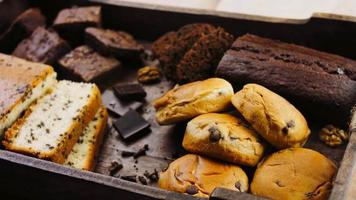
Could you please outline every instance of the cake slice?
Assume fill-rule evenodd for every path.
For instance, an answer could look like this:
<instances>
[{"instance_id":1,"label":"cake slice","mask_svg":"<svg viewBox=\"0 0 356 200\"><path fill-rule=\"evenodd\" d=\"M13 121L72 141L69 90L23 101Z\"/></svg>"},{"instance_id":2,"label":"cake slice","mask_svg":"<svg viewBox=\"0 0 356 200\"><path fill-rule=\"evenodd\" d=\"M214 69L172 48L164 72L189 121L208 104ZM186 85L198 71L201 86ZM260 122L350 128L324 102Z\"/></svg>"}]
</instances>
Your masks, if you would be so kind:
<instances>
[{"instance_id":1,"label":"cake slice","mask_svg":"<svg viewBox=\"0 0 356 200\"><path fill-rule=\"evenodd\" d=\"M51 66L27 61L11 56L0 53L0 124L0 138L7 127L10 127L20 115L32 102L47 92L56 82L56 74Z\"/></svg>"},{"instance_id":2,"label":"cake slice","mask_svg":"<svg viewBox=\"0 0 356 200\"><path fill-rule=\"evenodd\" d=\"M6 149L59 163L63 163L77 141L84 129L92 119L101 105L101 101L100 92L96 85L92 84L78 83L67 81L61 81L53 87L53 91L49 94L40 99L27 110L22 118L16 121L16 123L7 130L4 137L3 144Z\"/></svg>"},{"instance_id":3,"label":"cake slice","mask_svg":"<svg viewBox=\"0 0 356 200\"><path fill-rule=\"evenodd\" d=\"M91 171L94 170L97 155L99 152L100 148L104 135L105 128L107 123L108 115L107 111L105 107L101 107L97 112L94 118L85 129L65 161L65 165L71 166L75 168Z\"/></svg>"}]
</instances>

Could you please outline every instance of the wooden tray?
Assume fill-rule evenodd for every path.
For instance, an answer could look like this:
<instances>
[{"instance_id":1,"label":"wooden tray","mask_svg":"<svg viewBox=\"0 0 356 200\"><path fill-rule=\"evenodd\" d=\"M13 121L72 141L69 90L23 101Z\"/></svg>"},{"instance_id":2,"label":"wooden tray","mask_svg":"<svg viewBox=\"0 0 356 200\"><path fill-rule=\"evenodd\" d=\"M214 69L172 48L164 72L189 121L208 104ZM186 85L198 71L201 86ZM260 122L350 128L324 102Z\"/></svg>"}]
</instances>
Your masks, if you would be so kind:
<instances>
[{"instance_id":1,"label":"wooden tray","mask_svg":"<svg viewBox=\"0 0 356 200\"><path fill-rule=\"evenodd\" d=\"M181 146L181 142L184 131L184 124L173 126L159 126L155 121L154 116L155 112L150 103L174 85L164 79L159 84L145 86L148 95L141 111L143 117L151 123L151 132L139 139L128 142L123 142L114 129L109 128L104 141L95 173L78 170L46 161L22 155L4 150L0 150L0 178L2 198L47 199L71 199L78 198L101 199L115 198L122 199L161 199L199 199L187 195L161 190L153 183L148 186L130 182L114 177L108 176L108 167L113 160L121 160L124 167L118 174L125 175L142 174L146 171L151 172L165 168L177 155L185 153ZM263 22L194 13L186 13L120 6L102 3L104 26L109 28L125 30L144 42L147 47L152 41L167 31L175 30L185 24L197 22L206 22L221 26L237 36L247 33L254 33L259 35L296 43L322 50L332 52L356 59L356 53L350 51L356 45L356 24L351 22L317 18L313 18L305 24L298 25L292 24ZM330 199L355 199L355 194L352 176L352 170L355 164L356 134L352 135L348 144L337 148L329 148L322 144L317 137L316 130L320 130L320 125L312 123L311 127L314 133L307 143L307 147L315 149L324 154L332 160L340 167L335 182ZM65 1L57 0L52 1L38 0L31 1L32 5L40 7L47 17L50 24L60 9L74 5L88 5L93 3L80 0ZM262 199L249 194L218 189L213 192L210 199ZM125 70L113 78L114 80L101 87L106 88L115 82L128 82L135 81L134 75L138 66L124 66ZM121 151L128 151L135 152L147 143L150 148L146 156L139 157L137 164L133 158L121 158ZM350 124L350 133L356 132L356 115L354 115L353 120ZM113 101L111 97L104 96L104 101ZM116 116L110 116L109 127ZM246 168L248 175L252 176L251 169ZM106 89L104 94L110 94L110 89Z\"/></svg>"}]
</instances>

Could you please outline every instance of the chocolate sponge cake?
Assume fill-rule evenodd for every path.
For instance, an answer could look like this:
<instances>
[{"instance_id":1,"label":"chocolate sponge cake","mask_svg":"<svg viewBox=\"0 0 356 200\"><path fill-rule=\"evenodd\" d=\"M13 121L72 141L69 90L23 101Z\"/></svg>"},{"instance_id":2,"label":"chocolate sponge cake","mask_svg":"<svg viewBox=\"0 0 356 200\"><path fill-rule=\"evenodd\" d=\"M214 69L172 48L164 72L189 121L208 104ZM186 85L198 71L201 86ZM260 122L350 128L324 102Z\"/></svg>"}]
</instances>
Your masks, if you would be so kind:
<instances>
[{"instance_id":1,"label":"chocolate sponge cake","mask_svg":"<svg viewBox=\"0 0 356 200\"><path fill-rule=\"evenodd\" d=\"M183 57L177 66L176 70L179 82L191 82L208 78L213 76L216 67L224 53L230 47L233 42L234 37L221 28L218 28L210 33L201 37L193 46Z\"/></svg>"},{"instance_id":2,"label":"chocolate sponge cake","mask_svg":"<svg viewBox=\"0 0 356 200\"><path fill-rule=\"evenodd\" d=\"M318 108L325 113L339 113L343 116L347 115L356 101L356 62L349 59L300 46L264 38L248 34L237 39L233 44L230 50L227 51L217 67L216 75L229 81L237 87L250 82L261 84L274 91L290 99L291 101L301 103L296 105L310 109L315 113Z\"/></svg>"},{"instance_id":3,"label":"chocolate sponge cake","mask_svg":"<svg viewBox=\"0 0 356 200\"><path fill-rule=\"evenodd\" d=\"M32 34L30 37L22 41L16 48L12 54L13 55L30 61L43 63L52 65L65 54L70 51L70 46L54 31L50 29L48 30L42 27L38 27Z\"/></svg>"}]
</instances>

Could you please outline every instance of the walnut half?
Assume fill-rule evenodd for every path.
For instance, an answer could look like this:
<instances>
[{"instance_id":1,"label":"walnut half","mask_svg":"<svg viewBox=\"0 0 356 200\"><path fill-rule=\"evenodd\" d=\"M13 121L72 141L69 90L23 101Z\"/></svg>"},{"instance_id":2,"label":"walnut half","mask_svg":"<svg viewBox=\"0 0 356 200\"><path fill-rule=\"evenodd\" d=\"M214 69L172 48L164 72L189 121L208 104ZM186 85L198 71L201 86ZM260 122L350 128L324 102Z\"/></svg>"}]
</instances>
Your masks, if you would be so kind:
<instances>
[{"instance_id":1,"label":"walnut half","mask_svg":"<svg viewBox=\"0 0 356 200\"><path fill-rule=\"evenodd\" d=\"M326 125L325 127L320 130L319 135L320 140L324 142L327 145L333 147L339 146L340 145L347 141L349 138L349 134L343 130L332 125Z\"/></svg>"},{"instance_id":2,"label":"walnut half","mask_svg":"<svg viewBox=\"0 0 356 200\"><path fill-rule=\"evenodd\" d=\"M141 83L151 83L158 82L160 79L160 73L157 67L153 66L147 66L138 70L137 77L138 81Z\"/></svg>"}]
</instances>

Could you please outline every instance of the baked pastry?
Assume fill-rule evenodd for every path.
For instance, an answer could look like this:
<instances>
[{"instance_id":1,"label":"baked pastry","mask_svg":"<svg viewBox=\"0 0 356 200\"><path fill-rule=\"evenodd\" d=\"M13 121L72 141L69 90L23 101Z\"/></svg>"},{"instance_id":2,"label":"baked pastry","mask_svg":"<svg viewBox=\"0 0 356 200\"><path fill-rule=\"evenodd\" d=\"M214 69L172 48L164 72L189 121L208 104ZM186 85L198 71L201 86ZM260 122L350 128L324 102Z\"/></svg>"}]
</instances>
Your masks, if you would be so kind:
<instances>
[{"instance_id":1,"label":"baked pastry","mask_svg":"<svg viewBox=\"0 0 356 200\"><path fill-rule=\"evenodd\" d=\"M196 155L192 154L188 154L172 162L166 170L160 174L158 183L160 188L168 190L192 195L202 197L208 197L213 190L217 187L225 188L241 192L247 192L249 187L248 178L244 171L239 167L234 165L223 163Z\"/></svg>"},{"instance_id":2,"label":"baked pastry","mask_svg":"<svg viewBox=\"0 0 356 200\"><path fill-rule=\"evenodd\" d=\"M187 125L183 141L183 147L189 152L212 157L236 164L251 166L255 166L263 156L264 150L264 145L259 138L258 134L239 119L231 115L227 114L208 113L199 116L191 120Z\"/></svg>"},{"instance_id":3,"label":"baked pastry","mask_svg":"<svg viewBox=\"0 0 356 200\"><path fill-rule=\"evenodd\" d=\"M86 7L74 7L61 10L58 14L53 23L53 28L58 31L61 36L65 39L70 41L73 44L79 44L83 41L84 37L84 32L85 28L90 27L97 27L101 26L101 6L88 6Z\"/></svg>"},{"instance_id":4,"label":"baked pastry","mask_svg":"<svg viewBox=\"0 0 356 200\"><path fill-rule=\"evenodd\" d=\"M215 78L211 78L203 81L198 81L183 85L180 86L169 91L161 97L155 100L153 104L157 112L156 115L156 119L159 124L164 125L171 124L190 119L201 114L213 112L218 112L226 110L230 105L230 100L233 95L233 89L230 83L223 79Z\"/></svg>"},{"instance_id":5,"label":"baked pastry","mask_svg":"<svg viewBox=\"0 0 356 200\"><path fill-rule=\"evenodd\" d=\"M299 148L288 148L272 154L268 157L260 164L255 172L251 185L251 192L252 194L272 199L295 200L319 200L326 199L332 187L332 179L336 172L336 167L333 162L321 154L311 149Z\"/></svg>"},{"instance_id":6,"label":"baked pastry","mask_svg":"<svg viewBox=\"0 0 356 200\"><path fill-rule=\"evenodd\" d=\"M31 35L34 30L38 27L43 26L45 26L46 19L42 14L40 10L36 8L32 8L27 10L18 16L16 18L12 23L8 29L0 36L0 51L4 53L11 53L15 48L20 41L26 38Z\"/></svg>"},{"instance_id":7,"label":"baked pastry","mask_svg":"<svg viewBox=\"0 0 356 200\"><path fill-rule=\"evenodd\" d=\"M190 50L187 51L180 61L176 68L177 77L179 82L189 82L206 79L213 76L217 65L225 52L230 47L234 40L234 36L228 33L222 28L219 27L207 34L200 37L195 43Z\"/></svg>"},{"instance_id":8,"label":"baked pastry","mask_svg":"<svg viewBox=\"0 0 356 200\"><path fill-rule=\"evenodd\" d=\"M97 112L91 122L86 127L66 159L64 163L66 165L68 165L78 169L93 171L96 163L96 159L99 152L102 141L104 137L104 133L105 129L107 123L108 115L107 111L105 107L101 107Z\"/></svg>"},{"instance_id":9,"label":"baked pastry","mask_svg":"<svg viewBox=\"0 0 356 200\"><path fill-rule=\"evenodd\" d=\"M20 42L12 54L13 55L30 61L44 63L51 65L57 63L55 62L65 54L70 51L70 47L55 31L51 30L47 30L42 27L38 27L32 34L30 37Z\"/></svg>"},{"instance_id":10,"label":"baked pastry","mask_svg":"<svg viewBox=\"0 0 356 200\"><path fill-rule=\"evenodd\" d=\"M243 116L252 126L254 129L276 148L299 147L303 146L307 140L310 133L306 120L303 116L295 107L282 97L262 86L255 84L247 84L238 92L232 97L231 102Z\"/></svg>"},{"instance_id":11,"label":"baked pastry","mask_svg":"<svg viewBox=\"0 0 356 200\"><path fill-rule=\"evenodd\" d=\"M195 24L189 24L182 27L176 32L176 36L173 36L173 34L164 35L155 42L153 43L153 47L154 53L158 58L163 69L163 73L170 79L177 80L176 69L177 64L179 63L181 59L184 55L194 44L200 37L211 32L211 31L215 30L215 27L209 24L197 23ZM163 44L162 48L158 48L158 52L156 49Z\"/></svg>"},{"instance_id":12,"label":"baked pastry","mask_svg":"<svg viewBox=\"0 0 356 200\"><path fill-rule=\"evenodd\" d=\"M352 60L335 55L318 51L300 46L281 42L260 37L248 34L238 38L233 44L230 50L225 53L217 68L216 75L227 80L235 86L248 83L256 83L264 86L293 101L310 115L313 116L313 113L318 113L318 118L322 117L334 119L343 116L348 117L350 111L352 107L356 102L356 62Z\"/></svg>"},{"instance_id":13,"label":"baked pastry","mask_svg":"<svg viewBox=\"0 0 356 200\"><path fill-rule=\"evenodd\" d=\"M48 91L56 82L56 74L51 66L27 61L11 56L0 53L0 124L0 138L5 130L6 129L11 126L21 114L30 104Z\"/></svg>"},{"instance_id":14,"label":"baked pastry","mask_svg":"<svg viewBox=\"0 0 356 200\"><path fill-rule=\"evenodd\" d=\"M133 36L126 32L122 31L117 31L92 27L90 27L85 29L85 38L86 44L102 54L107 55L112 55L121 59L128 59L139 58L140 54L142 53L144 49L142 45L141 45L135 40Z\"/></svg>"},{"instance_id":15,"label":"baked pastry","mask_svg":"<svg viewBox=\"0 0 356 200\"><path fill-rule=\"evenodd\" d=\"M108 76L114 71L121 67L121 62L116 59L112 57L105 57L96 52L88 46L84 45L76 48L67 54L58 61L60 67L59 71L66 77L72 80L90 82L98 82L102 80Z\"/></svg>"},{"instance_id":16,"label":"baked pastry","mask_svg":"<svg viewBox=\"0 0 356 200\"><path fill-rule=\"evenodd\" d=\"M7 150L18 152L59 163L63 163L77 141L84 129L92 119L101 105L101 98L99 89L93 84L78 83L67 81L60 81L53 87L53 91L40 99L27 110L22 118L18 119L6 132L2 143Z\"/></svg>"}]
</instances>

